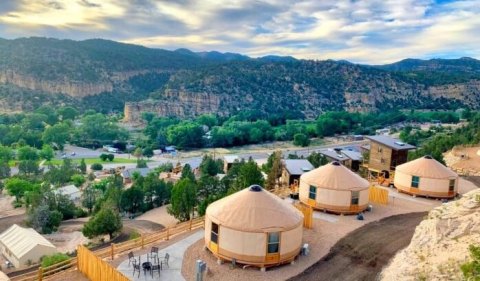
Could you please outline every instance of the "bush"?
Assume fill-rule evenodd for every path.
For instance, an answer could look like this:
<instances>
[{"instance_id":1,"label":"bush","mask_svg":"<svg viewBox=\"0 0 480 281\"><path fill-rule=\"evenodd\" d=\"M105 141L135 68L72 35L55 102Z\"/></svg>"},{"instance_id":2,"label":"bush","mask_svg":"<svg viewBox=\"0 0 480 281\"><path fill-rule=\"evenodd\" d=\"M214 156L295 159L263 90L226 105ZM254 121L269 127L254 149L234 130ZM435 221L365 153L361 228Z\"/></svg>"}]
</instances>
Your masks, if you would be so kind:
<instances>
[{"instance_id":1,"label":"bush","mask_svg":"<svg viewBox=\"0 0 480 281\"><path fill-rule=\"evenodd\" d=\"M302 133L299 133L294 135L294 139L293 144L297 146L300 146L305 147L309 145L310 144L310 140L307 135L306 135Z\"/></svg>"},{"instance_id":2,"label":"bush","mask_svg":"<svg viewBox=\"0 0 480 281\"><path fill-rule=\"evenodd\" d=\"M108 154L107 156L107 160L111 162L114 160L115 156L114 154Z\"/></svg>"},{"instance_id":3,"label":"bush","mask_svg":"<svg viewBox=\"0 0 480 281\"><path fill-rule=\"evenodd\" d=\"M99 156L101 160L102 161L104 162L107 161L108 157L108 155L103 153Z\"/></svg>"},{"instance_id":4,"label":"bush","mask_svg":"<svg viewBox=\"0 0 480 281\"><path fill-rule=\"evenodd\" d=\"M51 255L42 257L41 262L41 266L44 268L61 262L67 260L71 258L67 255L62 253L58 253Z\"/></svg>"},{"instance_id":5,"label":"bush","mask_svg":"<svg viewBox=\"0 0 480 281\"><path fill-rule=\"evenodd\" d=\"M87 217L88 214L84 209L80 208L76 208L75 212L75 216L76 218L80 218Z\"/></svg>"},{"instance_id":6,"label":"bush","mask_svg":"<svg viewBox=\"0 0 480 281\"><path fill-rule=\"evenodd\" d=\"M141 237L141 236L138 231L134 230L129 234L129 240L131 240Z\"/></svg>"},{"instance_id":7,"label":"bush","mask_svg":"<svg viewBox=\"0 0 480 281\"><path fill-rule=\"evenodd\" d=\"M103 168L102 164L98 163L93 163L91 166L91 170L98 171L102 170Z\"/></svg>"},{"instance_id":8,"label":"bush","mask_svg":"<svg viewBox=\"0 0 480 281\"><path fill-rule=\"evenodd\" d=\"M76 174L71 177L71 181L73 182L76 187L80 187L86 181L84 176L82 175Z\"/></svg>"}]
</instances>

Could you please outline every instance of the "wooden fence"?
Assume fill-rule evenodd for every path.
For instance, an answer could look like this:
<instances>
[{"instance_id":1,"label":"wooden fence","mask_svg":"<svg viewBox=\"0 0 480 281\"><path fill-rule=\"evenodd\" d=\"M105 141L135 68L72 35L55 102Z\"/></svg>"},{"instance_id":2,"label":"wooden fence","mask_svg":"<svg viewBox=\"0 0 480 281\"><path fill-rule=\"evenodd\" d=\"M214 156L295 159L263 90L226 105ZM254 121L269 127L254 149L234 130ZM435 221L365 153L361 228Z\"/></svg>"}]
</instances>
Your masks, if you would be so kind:
<instances>
[{"instance_id":1,"label":"wooden fence","mask_svg":"<svg viewBox=\"0 0 480 281\"><path fill-rule=\"evenodd\" d=\"M374 186L370 186L369 191L369 202L374 203L376 203L386 205L388 204L388 199L389 191L383 188Z\"/></svg>"},{"instance_id":2,"label":"wooden fence","mask_svg":"<svg viewBox=\"0 0 480 281\"><path fill-rule=\"evenodd\" d=\"M169 240L171 237L185 232L204 227L204 218L200 217L186 222L180 223L170 228L168 228L149 234L142 235L138 238L126 241L118 244L113 243L108 247L91 252L97 257L101 259L109 258L113 260L115 256L139 248L143 248L147 245L161 241ZM39 281L51 279L57 274L69 270L77 270L77 256L68 260L43 268L41 267L36 270L16 276L10 278L11 281L32 281L39 280Z\"/></svg>"},{"instance_id":3,"label":"wooden fence","mask_svg":"<svg viewBox=\"0 0 480 281\"><path fill-rule=\"evenodd\" d=\"M85 276L90 280L95 281L128 281L129 279L125 275L118 271L112 266L107 262L103 260L92 252L82 245L78 245L77 250L78 270Z\"/></svg>"},{"instance_id":4,"label":"wooden fence","mask_svg":"<svg viewBox=\"0 0 480 281\"><path fill-rule=\"evenodd\" d=\"M293 205L304 214L304 222L303 226L306 228L311 229L313 226L313 208L300 202Z\"/></svg>"}]
</instances>

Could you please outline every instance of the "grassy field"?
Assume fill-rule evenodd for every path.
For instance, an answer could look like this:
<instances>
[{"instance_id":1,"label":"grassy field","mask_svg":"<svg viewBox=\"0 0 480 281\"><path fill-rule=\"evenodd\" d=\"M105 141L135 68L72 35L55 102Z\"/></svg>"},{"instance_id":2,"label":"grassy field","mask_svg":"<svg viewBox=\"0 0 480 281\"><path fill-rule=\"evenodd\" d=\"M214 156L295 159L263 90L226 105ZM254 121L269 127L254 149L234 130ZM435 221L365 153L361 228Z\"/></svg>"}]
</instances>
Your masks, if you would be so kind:
<instances>
[{"instance_id":1,"label":"grassy field","mask_svg":"<svg viewBox=\"0 0 480 281\"><path fill-rule=\"evenodd\" d=\"M116 158L115 157L113 161L103 161L99 158L85 158L85 162L88 166L94 163L106 164L117 163L125 164L130 163L136 163L137 159L133 157L131 159L125 158ZM63 160L64 159L54 159L49 162L44 163L47 165L49 164L58 165L62 164ZM73 163L80 163L81 159L72 159Z\"/></svg>"}]
</instances>

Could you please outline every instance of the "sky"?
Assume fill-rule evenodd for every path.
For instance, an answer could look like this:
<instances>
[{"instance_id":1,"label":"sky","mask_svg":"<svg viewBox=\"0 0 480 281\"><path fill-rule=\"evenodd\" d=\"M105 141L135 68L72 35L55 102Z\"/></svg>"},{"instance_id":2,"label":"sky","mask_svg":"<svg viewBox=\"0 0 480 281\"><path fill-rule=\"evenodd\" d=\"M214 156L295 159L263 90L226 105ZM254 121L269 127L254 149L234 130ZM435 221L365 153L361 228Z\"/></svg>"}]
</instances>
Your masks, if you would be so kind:
<instances>
[{"instance_id":1,"label":"sky","mask_svg":"<svg viewBox=\"0 0 480 281\"><path fill-rule=\"evenodd\" d=\"M267 0L263 1L251 0L156 0L0 0L0 37L10 39L21 37L37 36L79 40L101 38L165 49L187 48L196 51L207 51L236 52L255 57L267 55L289 55L298 58L347 60L358 63L378 64L394 62L406 58L448 58L469 57L480 58L480 1L416 0L373 0L369 1L351 0Z\"/></svg>"}]
</instances>

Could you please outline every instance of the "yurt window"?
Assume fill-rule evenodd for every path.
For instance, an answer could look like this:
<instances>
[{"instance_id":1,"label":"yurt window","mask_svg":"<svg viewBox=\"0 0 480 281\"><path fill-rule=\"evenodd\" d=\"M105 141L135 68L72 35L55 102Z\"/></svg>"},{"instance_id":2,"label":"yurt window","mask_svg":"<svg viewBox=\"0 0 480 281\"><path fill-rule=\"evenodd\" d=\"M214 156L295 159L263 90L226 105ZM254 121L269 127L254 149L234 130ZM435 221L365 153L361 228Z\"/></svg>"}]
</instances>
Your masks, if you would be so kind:
<instances>
[{"instance_id":1,"label":"yurt window","mask_svg":"<svg viewBox=\"0 0 480 281\"><path fill-rule=\"evenodd\" d=\"M358 205L359 203L359 191L352 191L351 205Z\"/></svg>"},{"instance_id":2,"label":"yurt window","mask_svg":"<svg viewBox=\"0 0 480 281\"><path fill-rule=\"evenodd\" d=\"M455 183L455 179L451 179L449 182L449 191L454 191Z\"/></svg>"},{"instance_id":3,"label":"yurt window","mask_svg":"<svg viewBox=\"0 0 480 281\"><path fill-rule=\"evenodd\" d=\"M211 241L217 244L218 244L218 228L219 230L218 224L212 222L211 233Z\"/></svg>"},{"instance_id":4,"label":"yurt window","mask_svg":"<svg viewBox=\"0 0 480 281\"><path fill-rule=\"evenodd\" d=\"M412 178L411 187L418 188L420 179L418 176L412 176Z\"/></svg>"},{"instance_id":5,"label":"yurt window","mask_svg":"<svg viewBox=\"0 0 480 281\"><path fill-rule=\"evenodd\" d=\"M271 233L268 233L268 254L277 253L279 252L279 248L280 238L279 232L275 232Z\"/></svg>"},{"instance_id":6,"label":"yurt window","mask_svg":"<svg viewBox=\"0 0 480 281\"><path fill-rule=\"evenodd\" d=\"M313 199L314 201L316 198L316 193L317 189L316 187L311 185L309 189L309 199Z\"/></svg>"}]
</instances>

